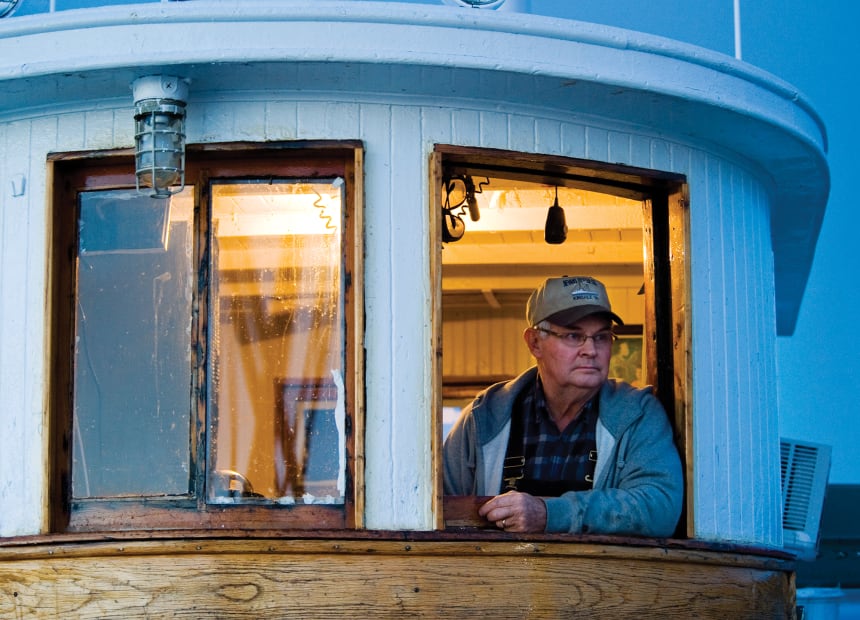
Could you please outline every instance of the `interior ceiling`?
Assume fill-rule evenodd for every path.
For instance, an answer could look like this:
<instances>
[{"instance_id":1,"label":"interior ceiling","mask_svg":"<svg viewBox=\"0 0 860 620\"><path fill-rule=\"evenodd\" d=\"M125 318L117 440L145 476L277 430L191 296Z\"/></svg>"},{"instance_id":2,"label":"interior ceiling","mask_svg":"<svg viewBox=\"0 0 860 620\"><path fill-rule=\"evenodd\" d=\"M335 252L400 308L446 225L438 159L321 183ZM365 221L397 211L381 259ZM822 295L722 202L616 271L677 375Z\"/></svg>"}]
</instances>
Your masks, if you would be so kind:
<instances>
[{"instance_id":1,"label":"interior ceiling","mask_svg":"<svg viewBox=\"0 0 860 620\"><path fill-rule=\"evenodd\" d=\"M594 275L611 288L629 287L631 281L640 283L643 276L643 201L582 189L554 186L517 180L474 177L480 219L473 221L466 206L454 210L465 223L465 232L459 241L443 244L443 305L447 308L491 307L498 308L512 307L521 308L527 296L537 282L547 277L565 275ZM557 197L559 206L564 210L568 231L562 244L547 244L544 239L544 228L548 210ZM462 199L454 190L449 205L457 205Z\"/></svg>"}]
</instances>

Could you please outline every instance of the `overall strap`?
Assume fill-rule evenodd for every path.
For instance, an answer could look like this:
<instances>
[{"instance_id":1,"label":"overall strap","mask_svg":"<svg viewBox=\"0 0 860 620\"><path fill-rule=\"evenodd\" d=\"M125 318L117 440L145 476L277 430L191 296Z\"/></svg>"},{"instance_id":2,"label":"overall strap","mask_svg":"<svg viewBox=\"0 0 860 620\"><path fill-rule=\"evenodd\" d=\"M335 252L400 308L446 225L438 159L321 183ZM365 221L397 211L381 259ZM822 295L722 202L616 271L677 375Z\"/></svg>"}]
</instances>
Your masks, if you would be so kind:
<instances>
[{"instance_id":1,"label":"overall strap","mask_svg":"<svg viewBox=\"0 0 860 620\"><path fill-rule=\"evenodd\" d=\"M529 478L525 477L525 466L526 462L524 436L525 416L529 413L524 411L523 403L525 391L516 397L512 407L509 438L503 466L502 479L502 492L514 490L529 493L536 496L555 497L569 491L583 491L592 489L597 458L597 452L595 448L588 451L588 472L585 476L584 481L572 480L552 480L548 481ZM593 406L598 407L598 402L594 401Z\"/></svg>"}]
</instances>

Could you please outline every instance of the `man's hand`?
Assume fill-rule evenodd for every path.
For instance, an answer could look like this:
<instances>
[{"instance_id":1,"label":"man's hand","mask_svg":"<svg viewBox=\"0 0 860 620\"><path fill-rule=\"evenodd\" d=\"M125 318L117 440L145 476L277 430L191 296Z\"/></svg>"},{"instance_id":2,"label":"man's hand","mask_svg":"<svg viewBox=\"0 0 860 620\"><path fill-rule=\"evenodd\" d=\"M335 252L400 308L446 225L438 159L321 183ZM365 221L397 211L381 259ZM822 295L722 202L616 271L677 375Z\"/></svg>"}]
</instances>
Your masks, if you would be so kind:
<instances>
[{"instance_id":1,"label":"man's hand","mask_svg":"<svg viewBox=\"0 0 860 620\"><path fill-rule=\"evenodd\" d=\"M546 507L542 499L529 494L515 491L511 491L495 497L481 506L478 511L479 515L494 523L501 529L508 532L544 532L546 525Z\"/></svg>"}]
</instances>

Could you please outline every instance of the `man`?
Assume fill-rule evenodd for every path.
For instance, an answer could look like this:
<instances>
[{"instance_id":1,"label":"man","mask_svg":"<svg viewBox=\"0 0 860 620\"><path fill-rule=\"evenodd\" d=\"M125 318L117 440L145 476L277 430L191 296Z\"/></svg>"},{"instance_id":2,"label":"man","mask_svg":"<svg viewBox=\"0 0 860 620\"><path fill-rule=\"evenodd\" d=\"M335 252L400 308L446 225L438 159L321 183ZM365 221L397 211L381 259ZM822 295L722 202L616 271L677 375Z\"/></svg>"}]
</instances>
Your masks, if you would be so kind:
<instances>
[{"instance_id":1,"label":"man","mask_svg":"<svg viewBox=\"0 0 860 620\"><path fill-rule=\"evenodd\" d=\"M495 496L480 507L478 514L507 532L560 532L671 537L680 516L683 488L681 465L665 411L649 389L642 390L607 378L613 340L612 323L624 324L612 311L604 285L591 277L548 278L530 297L526 310L528 326L522 335L537 365L511 381L490 386L465 408L444 445L444 484L446 494Z\"/></svg>"}]
</instances>

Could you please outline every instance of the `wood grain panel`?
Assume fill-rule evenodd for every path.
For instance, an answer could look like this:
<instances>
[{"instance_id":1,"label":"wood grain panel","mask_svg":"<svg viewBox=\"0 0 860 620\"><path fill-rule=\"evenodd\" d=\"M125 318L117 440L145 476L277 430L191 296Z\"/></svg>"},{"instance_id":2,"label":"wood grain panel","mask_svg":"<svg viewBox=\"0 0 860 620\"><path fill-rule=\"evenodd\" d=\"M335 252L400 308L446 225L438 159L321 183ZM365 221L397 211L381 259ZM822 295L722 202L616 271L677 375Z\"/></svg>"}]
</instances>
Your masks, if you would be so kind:
<instances>
[{"instance_id":1,"label":"wood grain panel","mask_svg":"<svg viewBox=\"0 0 860 620\"><path fill-rule=\"evenodd\" d=\"M664 618L668 617L749 618L793 617L793 574L779 562L734 554L693 550L519 541L252 540L210 540L206 541L132 541L20 548L0 551L0 616L46 618L250 617L335 617L453 617L554 618L574 615L601 618Z\"/></svg>"}]
</instances>

